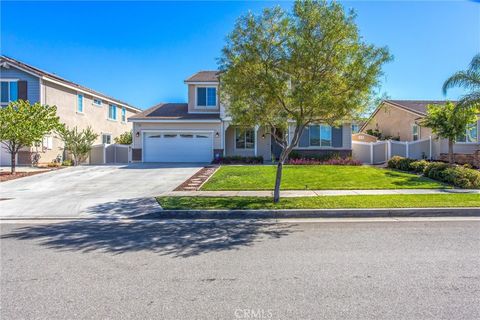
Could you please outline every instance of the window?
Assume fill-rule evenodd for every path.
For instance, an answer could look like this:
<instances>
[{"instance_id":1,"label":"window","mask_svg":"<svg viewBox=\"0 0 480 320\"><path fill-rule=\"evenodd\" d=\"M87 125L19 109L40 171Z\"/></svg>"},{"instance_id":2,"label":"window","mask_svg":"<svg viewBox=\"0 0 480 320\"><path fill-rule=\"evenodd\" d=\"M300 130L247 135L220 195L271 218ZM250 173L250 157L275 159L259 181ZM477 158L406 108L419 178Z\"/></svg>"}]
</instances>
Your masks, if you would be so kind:
<instances>
[{"instance_id":1,"label":"window","mask_svg":"<svg viewBox=\"0 0 480 320\"><path fill-rule=\"evenodd\" d=\"M17 81L2 81L1 84L0 97L1 105L8 105L9 102L14 101L18 99L18 85Z\"/></svg>"},{"instance_id":2,"label":"window","mask_svg":"<svg viewBox=\"0 0 480 320\"><path fill-rule=\"evenodd\" d=\"M116 120L117 118L117 107L114 105L109 105L109 107L108 118L112 120Z\"/></svg>"},{"instance_id":3,"label":"window","mask_svg":"<svg viewBox=\"0 0 480 320\"><path fill-rule=\"evenodd\" d=\"M105 144L111 144L111 134L102 134L102 143Z\"/></svg>"},{"instance_id":4,"label":"window","mask_svg":"<svg viewBox=\"0 0 480 320\"><path fill-rule=\"evenodd\" d=\"M216 99L216 88L214 87L197 87L197 106L206 107L216 107L217 104Z\"/></svg>"},{"instance_id":5,"label":"window","mask_svg":"<svg viewBox=\"0 0 480 320\"><path fill-rule=\"evenodd\" d=\"M332 146L332 133L331 126L321 124L323 125L311 125L309 128L309 136L310 146L317 147L328 147Z\"/></svg>"},{"instance_id":6,"label":"window","mask_svg":"<svg viewBox=\"0 0 480 320\"><path fill-rule=\"evenodd\" d=\"M162 137L167 138L176 138L177 136L177 134L164 134L164 136Z\"/></svg>"},{"instance_id":7,"label":"window","mask_svg":"<svg viewBox=\"0 0 480 320\"><path fill-rule=\"evenodd\" d=\"M412 129L412 137L413 141L419 140L420 136L420 128L417 124L413 124Z\"/></svg>"},{"instance_id":8,"label":"window","mask_svg":"<svg viewBox=\"0 0 480 320\"><path fill-rule=\"evenodd\" d=\"M93 99L93 104L97 106L102 106L102 101L98 99L93 98L95 99Z\"/></svg>"},{"instance_id":9,"label":"window","mask_svg":"<svg viewBox=\"0 0 480 320\"><path fill-rule=\"evenodd\" d=\"M468 128L467 127L465 134L458 137L457 136L456 142L465 143L477 143L478 141L478 127L477 123L476 123L469 125Z\"/></svg>"},{"instance_id":10,"label":"window","mask_svg":"<svg viewBox=\"0 0 480 320\"><path fill-rule=\"evenodd\" d=\"M193 135L191 134L180 134L180 137L183 138L193 138Z\"/></svg>"},{"instance_id":11,"label":"window","mask_svg":"<svg viewBox=\"0 0 480 320\"><path fill-rule=\"evenodd\" d=\"M125 107L122 107L121 116L122 122L126 122L126 111Z\"/></svg>"},{"instance_id":12,"label":"window","mask_svg":"<svg viewBox=\"0 0 480 320\"><path fill-rule=\"evenodd\" d=\"M359 125L357 124L352 124L351 126L352 134L358 133L359 131Z\"/></svg>"},{"instance_id":13,"label":"window","mask_svg":"<svg viewBox=\"0 0 480 320\"><path fill-rule=\"evenodd\" d=\"M246 129L248 130L236 128L235 133L236 149L254 149L254 140L255 136L254 131L253 129Z\"/></svg>"},{"instance_id":14,"label":"window","mask_svg":"<svg viewBox=\"0 0 480 320\"><path fill-rule=\"evenodd\" d=\"M43 148L50 150L52 150L53 146L53 137L49 136L45 136L47 137L44 137L42 142Z\"/></svg>"},{"instance_id":15,"label":"window","mask_svg":"<svg viewBox=\"0 0 480 320\"><path fill-rule=\"evenodd\" d=\"M82 113L83 113L83 95L79 94L77 96L77 112Z\"/></svg>"},{"instance_id":16,"label":"window","mask_svg":"<svg viewBox=\"0 0 480 320\"><path fill-rule=\"evenodd\" d=\"M197 133L196 138L209 138L209 136L208 135L198 134Z\"/></svg>"}]
</instances>

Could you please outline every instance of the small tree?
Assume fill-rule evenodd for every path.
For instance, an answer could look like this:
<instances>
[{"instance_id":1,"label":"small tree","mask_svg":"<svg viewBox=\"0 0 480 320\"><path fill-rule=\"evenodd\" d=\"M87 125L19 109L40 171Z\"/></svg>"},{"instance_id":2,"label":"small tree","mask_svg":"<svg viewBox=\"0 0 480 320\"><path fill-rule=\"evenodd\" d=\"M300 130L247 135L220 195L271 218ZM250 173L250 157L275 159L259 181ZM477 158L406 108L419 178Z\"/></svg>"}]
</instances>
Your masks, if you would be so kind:
<instances>
[{"instance_id":1,"label":"small tree","mask_svg":"<svg viewBox=\"0 0 480 320\"><path fill-rule=\"evenodd\" d=\"M279 202L282 167L289 154L298 143L304 128L313 123L323 122L333 126L362 112L369 104L380 74L382 64L391 58L386 48L378 48L363 41L354 22L355 14L351 12L346 14L342 6L334 2L320 1L296 1L291 14L284 11L280 8L266 9L258 16L250 14L240 18L228 38L220 59L220 83L223 102L229 105L228 112L236 124L246 127L261 125L272 129L273 139L283 148L277 167L274 195L274 202ZM288 135L289 123L294 126Z\"/></svg>"},{"instance_id":2,"label":"small tree","mask_svg":"<svg viewBox=\"0 0 480 320\"><path fill-rule=\"evenodd\" d=\"M479 111L472 108L458 108L451 102L447 102L445 106L439 105L427 105L427 116L419 123L423 126L431 128L433 133L439 136L439 137L448 139L448 158L450 164L454 163L453 145L455 142L458 136L464 135L468 126L476 121L476 113Z\"/></svg>"},{"instance_id":3,"label":"small tree","mask_svg":"<svg viewBox=\"0 0 480 320\"><path fill-rule=\"evenodd\" d=\"M128 132L125 132L119 136L114 138L115 143L120 144L128 145L132 144L132 132L130 131L126 131Z\"/></svg>"},{"instance_id":4,"label":"small tree","mask_svg":"<svg viewBox=\"0 0 480 320\"><path fill-rule=\"evenodd\" d=\"M86 160L94 142L97 138L98 134L94 133L90 126L79 132L77 127L70 129L65 126L58 132L60 137L64 143L64 149L71 153L74 161L74 165L78 165Z\"/></svg>"},{"instance_id":5,"label":"small tree","mask_svg":"<svg viewBox=\"0 0 480 320\"><path fill-rule=\"evenodd\" d=\"M56 106L41 105L39 102L32 105L29 101L17 100L8 104L6 108L0 108L0 140L11 155L11 173L15 175L16 163L16 156L19 150L24 147L29 147L36 143L41 142L44 136L54 131L60 127L59 117L56 114Z\"/></svg>"}]
</instances>

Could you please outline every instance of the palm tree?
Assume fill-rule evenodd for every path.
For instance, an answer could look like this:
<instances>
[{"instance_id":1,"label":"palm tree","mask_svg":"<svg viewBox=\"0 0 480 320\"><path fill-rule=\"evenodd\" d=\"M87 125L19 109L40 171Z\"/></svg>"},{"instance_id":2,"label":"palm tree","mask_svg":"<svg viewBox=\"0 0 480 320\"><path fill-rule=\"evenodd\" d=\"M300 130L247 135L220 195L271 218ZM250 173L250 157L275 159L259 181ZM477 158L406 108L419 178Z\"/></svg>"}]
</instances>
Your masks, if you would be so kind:
<instances>
[{"instance_id":1,"label":"palm tree","mask_svg":"<svg viewBox=\"0 0 480 320\"><path fill-rule=\"evenodd\" d=\"M468 70L462 71L457 72L447 79L443 85L443 93L446 94L448 89L455 87L461 87L469 91L458 101L457 106L461 107L470 108L476 108L480 107L480 53L475 55L470 64Z\"/></svg>"}]
</instances>

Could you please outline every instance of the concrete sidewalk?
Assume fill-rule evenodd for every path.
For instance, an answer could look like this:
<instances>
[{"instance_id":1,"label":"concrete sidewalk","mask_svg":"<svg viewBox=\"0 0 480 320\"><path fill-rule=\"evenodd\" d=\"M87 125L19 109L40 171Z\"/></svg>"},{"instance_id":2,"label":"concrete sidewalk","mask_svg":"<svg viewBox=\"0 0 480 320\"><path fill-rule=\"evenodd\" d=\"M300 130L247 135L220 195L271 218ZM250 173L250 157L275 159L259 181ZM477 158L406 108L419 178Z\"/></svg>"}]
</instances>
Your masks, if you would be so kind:
<instances>
[{"instance_id":1,"label":"concrete sidewalk","mask_svg":"<svg viewBox=\"0 0 480 320\"><path fill-rule=\"evenodd\" d=\"M360 195L390 195L409 194L413 195L418 194L480 194L480 190L472 189L383 189L379 190L289 190L281 191L281 197L303 197L326 196ZM172 191L160 194L160 196L198 196L221 197L249 196L258 197L269 197L273 196L273 191Z\"/></svg>"}]
</instances>

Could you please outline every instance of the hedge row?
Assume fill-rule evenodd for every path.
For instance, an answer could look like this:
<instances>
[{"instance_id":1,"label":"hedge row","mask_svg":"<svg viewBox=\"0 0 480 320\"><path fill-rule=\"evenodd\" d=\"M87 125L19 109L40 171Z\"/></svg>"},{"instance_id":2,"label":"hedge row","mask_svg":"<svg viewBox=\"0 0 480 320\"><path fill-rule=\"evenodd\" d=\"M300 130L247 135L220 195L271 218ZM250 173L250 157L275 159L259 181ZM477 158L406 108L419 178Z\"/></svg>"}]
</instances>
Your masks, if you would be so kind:
<instances>
[{"instance_id":1,"label":"hedge row","mask_svg":"<svg viewBox=\"0 0 480 320\"><path fill-rule=\"evenodd\" d=\"M252 157L232 156L228 156L226 157L222 157L214 160L212 163L217 164L262 164L264 160L262 156Z\"/></svg>"},{"instance_id":2,"label":"hedge row","mask_svg":"<svg viewBox=\"0 0 480 320\"><path fill-rule=\"evenodd\" d=\"M429 178L448 183L460 188L471 189L480 189L480 171L463 166L451 165L441 162L430 162L423 160L418 160L406 158L398 156L393 156L388 162L388 168L419 173Z\"/></svg>"}]
</instances>

